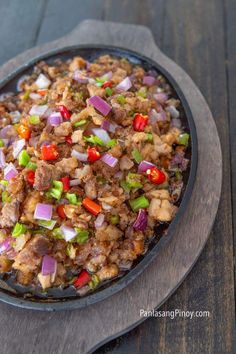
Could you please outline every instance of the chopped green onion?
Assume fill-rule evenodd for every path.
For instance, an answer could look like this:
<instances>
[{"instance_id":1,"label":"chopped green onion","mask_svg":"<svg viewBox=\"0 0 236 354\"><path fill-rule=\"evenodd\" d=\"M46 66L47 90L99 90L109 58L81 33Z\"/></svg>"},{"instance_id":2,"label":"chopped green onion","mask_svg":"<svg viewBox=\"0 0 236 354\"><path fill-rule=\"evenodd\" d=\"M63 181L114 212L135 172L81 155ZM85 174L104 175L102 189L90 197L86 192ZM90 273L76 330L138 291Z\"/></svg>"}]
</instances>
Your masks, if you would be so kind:
<instances>
[{"instance_id":1,"label":"chopped green onion","mask_svg":"<svg viewBox=\"0 0 236 354\"><path fill-rule=\"evenodd\" d=\"M136 95L140 97L145 98L147 97L147 91L145 87L141 88L139 90L136 94Z\"/></svg>"},{"instance_id":2,"label":"chopped green onion","mask_svg":"<svg viewBox=\"0 0 236 354\"><path fill-rule=\"evenodd\" d=\"M1 138L0 140L0 147L4 147L5 145L3 140Z\"/></svg>"},{"instance_id":3,"label":"chopped green onion","mask_svg":"<svg viewBox=\"0 0 236 354\"><path fill-rule=\"evenodd\" d=\"M180 170L178 168L175 172L175 177L176 175L177 180L182 180L182 174Z\"/></svg>"},{"instance_id":4,"label":"chopped green onion","mask_svg":"<svg viewBox=\"0 0 236 354\"><path fill-rule=\"evenodd\" d=\"M91 282L90 280L88 284L90 288L91 290L92 288L92 290L96 288L99 284L100 282L99 277L95 274L94 273L91 277Z\"/></svg>"},{"instance_id":5,"label":"chopped green onion","mask_svg":"<svg viewBox=\"0 0 236 354\"><path fill-rule=\"evenodd\" d=\"M60 228L55 228L52 232L51 234L54 238L59 239L63 239L63 236Z\"/></svg>"},{"instance_id":6,"label":"chopped green onion","mask_svg":"<svg viewBox=\"0 0 236 354\"><path fill-rule=\"evenodd\" d=\"M107 96L112 96L113 92L113 91L110 87L106 87L108 88L105 88L105 92Z\"/></svg>"},{"instance_id":7,"label":"chopped green onion","mask_svg":"<svg viewBox=\"0 0 236 354\"><path fill-rule=\"evenodd\" d=\"M117 145L117 140L115 139L111 139L111 141L110 139L106 145L107 147L111 148L116 145Z\"/></svg>"},{"instance_id":8,"label":"chopped green onion","mask_svg":"<svg viewBox=\"0 0 236 354\"><path fill-rule=\"evenodd\" d=\"M37 167L37 164L30 161L26 166L27 169L34 171L36 171Z\"/></svg>"},{"instance_id":9,"label":"chopped green onion","mask_svg":"<svg viewBox=\"0 0 236 354\"><path fill-rule=\"evenodd\" d=\"M75 123L74 126L75 127L79 127L87 123L87 120L83 119L84 120L81 120Z\"/></svg>"},{"instance_id":10,"label":"chopped green onion","mask_svg":"<svg viewBox=\"0 0 236 354\"><path fill-rule=\"evenodd\" d=\"M35 125L39 124L40 122L40 117L37 115L32 115L31 117L30 115L29 122L30 124Z\"/></svg>"},{"instance_id":11,"label":"chopped green onion","mask_svg":"<svg viewBox=\"0 0 236 354\"><path fill-rule=\"evenodd\" d=\"M135 212L142 208L147 208L149 206L149 202L147 198L145 196L141 196L137 198L129 201L129 203L133 211Z\"/></svg>"},{"instance_id":12,"label":"chopped green onion","mask_svg":"<svg viewBox=\"0 0 236 354\"><path fill-rule=\"evenodd\" d=\"M124 96L120 94L120 95L117 96L117 100L119 104L120 103L122 105L124 105L126 102L126 100Z\"/></svg>"},{"instance_id":13,"label":"chopped green onion","mask_svg":"<svg viewBox=\"0 0 236 354\"><path fill-rule=\"evenodd\" d=\"M69 201L71 204L76 205L77 205L78 201L76 194L72 193L66 193L66 197Z\"/></svg>"},{"instance_id":14,"label":"chopped green onion","mask_svg":"<svg viewBox=\"0 0 236 354\"><path fill-rule=\"evenodd\" d=\"M1 185L5 186L5 187L9 185L9 182L5 180L1 180L0 183Z\"/></svg>"},{"instance_id":15,"label":"chopped green onion","mask_svg":"<svg viewBox=\"0 0 236 354\"><path fill-rule=\"evenodd\" d=\"M20 166L24 166L24 167L28 165L26 164L28 164L30 160L30 156L28 154L26 150L22 150L19 155L18 160L18 162Z\"/></svg>"},{"instance_id":16,"label":"chopped green onion","mask_svg":"<svg viewBox=\"0 0 236 354\"><path fill-rule=\"evenodd\" d=\"M62 199L61 198L61 196L63 192L63 183L60 181L54 181L52 182L53 186L53 187L49 189L47 193L45 194L49 197L52 197L58 200Z\"/></svg>"},{"instance_id":17,"label":"chopped green onion","mask_svg":"<svg viewBox=\"0 0 236 354\"><path fill-rule=\"evenodd\" d=\"M152 142L153 140L153 134L151 133L147 133L146 136L147 141Z\"/></svg>"},{"instance_id":18,"label":"chopped green onion","mask_svg":"<svg viewBox=\"0 0 236 354\"><path fill-rule=\"evenodd\" d=\"M98 137L94 135L90 135L90 137L84 137L84 140L95 145L97 145L104 146L104 142Z\"/></svg>"},{"instance_id":19,"label":"chopped green onion","mask_svg":"<svg viewBox=\"0 0 236 354\"><path fill-rule=\"evenodd\" d=\"M120 183L121 187L123 188L126 193L129 193L131 188L130 187L128 183L125 181L123 179Z\"/></svg>"},{"instance_id":20,"label":"chopped green onion","mask_svg":"<svg viewBox=\"0 0 236 354\"><path fill-rule=\"evenodd\" d=\"M3 191L2 194L2 201L3 203L7 203L11 202L11 198L8 192L7 191Z\"/></svg>"},{"instance_id":21,"label":"chopped green onion","mask_svg":"<svg viewBox=\"0 0 236 354\"><path fill-rule=\"evenodd\" d=\"M119 215L111 215L109 219L110 224L115 225L119 223L120 219Z\"/></svg>"},{"instance_id":22,"label":"chopped green onion","mask_svg":"<svg viewBox=\"0 0 236 354\"><path fill-rule=\"evenodd\" d=\"M143 185L142 184L140 181L142 177L141 174L138 174L129 172L127 176L126 177L126 181L129 187L132 188L142 188Z\"/></svg>"},{"instance_id":23,"label":"chopped green onion","mask_svg":"<svg viewBox=\"0 0 236 354\"><path fill-rule=\"evenodd\" d=\"M15 237L19 237L20 235L25 233L27 229L28 228L24 225L19 223L16 223L12 232L12 236Z\"/></svg>"},{"instance_id":24,"label":"chopped green onion","mask_svg":"<svg viewBox=\"0 0 236 354\"><path fill-rule=\"evenodd\" d=\"M41 220L38 222L39 226L41 226L50 230L53 230L54 226L55 226L57 221L55 220L45 221L47 220Z\"/></svg>"},{"instance_id":25,"label":"chopped green onion","mask_svg":"<svg viewBox=\"0 0 236 354\"><path fill-rule=\"evenodd\" d=\"M136 163L140 163L143 159L141 154L138 149L134 149L132 152L132 155L134 159L136 162Z\"/></svg>"},{"instance_id":26,"label":"chopped green onion","mask_svg":"<svg viewBox=\"0 0 236 354\"><path fill-rule=\"evenodd\" d=\"M84 230L80 228L75 228L75 229L77 233L76 238L75 236L74 242L76 242L80 244L85 243L88 239L89 235L89 231L88 230Z\"/></svg>"},{"instance_id":27,"label":"chopped green onion","mask_svg":"<svg viewBox=\"0 0 236 354\"><path fill-rule=\"evenodd\" d=\"M179 137L178 142L179 144L187 146L189 141L189 134L187 133L182 133L184 134L180 134Z\"/></svg>"},{"instance_id":28,"label":"chopped green onion","mask_svg":"<svg viewBox=\"0 0 236 354\"><path fill-rule=\"evenodd\" d=\"M23 100L28 100L29 99L30 91L28 90L24 92L23 97L22 95Z\"/></svg>"}]
</instances>

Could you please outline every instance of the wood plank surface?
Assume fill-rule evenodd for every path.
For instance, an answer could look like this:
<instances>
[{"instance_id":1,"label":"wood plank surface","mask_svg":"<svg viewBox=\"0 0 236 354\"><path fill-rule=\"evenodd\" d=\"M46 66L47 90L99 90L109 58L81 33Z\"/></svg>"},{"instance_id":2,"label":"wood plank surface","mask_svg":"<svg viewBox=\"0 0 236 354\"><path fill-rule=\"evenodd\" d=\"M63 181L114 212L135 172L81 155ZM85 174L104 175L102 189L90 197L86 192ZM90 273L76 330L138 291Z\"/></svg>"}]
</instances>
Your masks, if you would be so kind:
<instances>
[{"instance_id":1,"label":"wood plank surface","mask_svg":"<svg viewBox=\"0 0 236 354\"><path fill-rule=\"evenodd\" d=\"M0 0L0 10L3 20L0 24L0 43L4 45L0 55L0 63L37 43L42 43L59 37L70 31L80 20L87 18L93 18L128 23L143 24L150 27L160 48L186 70L201 89L213 112L220 134L223 149L224 171L224 181L221 205L213 231L205 249L193 270L175 294L163 305L162 309L169 310L177 308L189 310L207 310L211 312L211 318L187 320L179 318L171 319L149 319L128 334L96 351L96 353L196 353L232 353L234 314L233 243L230 179L229 136L227 101L230 101L231 131L231 144L235 145L235 124L233 120L235 113L235 105L233 94L235 86L235 42L234 7L233 0L227 2L226 9L223 5L223 0L197 1L190 0L142 1L68 1L57 0L41 1L14 1L8 2ZM230 79L227 83L225 62L230 55L229 66ZM45 313L37 330L42 329L46 316L51 316ZM232 163L235 167L236 160L235 149L231 153ZM56 342L56 338L51 340L51 349ZM228 36L228 47L224 42ZM227 95L227 86L231 94ZM205 178L213 178L214 174ZM10 27L17 30L9 31ZM232 180L234 189L236 183ZM63 353L63 347L58 352ZM26 345L23 352L28 350Z\"/></svg>"}]
</instances>

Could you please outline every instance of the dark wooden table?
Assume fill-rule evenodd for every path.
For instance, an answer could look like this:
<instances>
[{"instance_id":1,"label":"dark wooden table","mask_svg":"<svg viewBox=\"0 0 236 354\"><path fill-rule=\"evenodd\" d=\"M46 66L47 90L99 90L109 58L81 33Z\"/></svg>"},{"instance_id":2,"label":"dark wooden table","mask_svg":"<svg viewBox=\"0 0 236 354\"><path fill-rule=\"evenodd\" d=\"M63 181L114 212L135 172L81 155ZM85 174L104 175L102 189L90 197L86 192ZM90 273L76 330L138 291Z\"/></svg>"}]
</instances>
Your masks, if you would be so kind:
<instances>
[{"instance_id":1,"label":"dark wooden table","mask_svg":"<svg viewBox=\"0 0 236 354\"><path fill-rule=\"evenodd\" d=\"M236 216L236 182L235 178L236 168L236 101L235 97L236 79L236 4L235 0L88 0L20 0L0 0L0 12L1 16L0 29L0 64L31 47L58 38L71 30L83 19L90 18L146 25L151 29L159 47L187 71L199 87L207 100L214 116L219 131L223 152L224 172L222 195L219 211L211 234L203 253L190 274L173 296L162 306L161 310L169 310L178 309L195 311L206 310L210 312L210 318L195 318L191 320L178 317L174 318L151 318L127 334L97 350L97 354L105 353L128 354L138 353L142 354L163 353L234 353L233 345L235 336L235 315L234 244L233 221ZM205 178L214 178L214 170L211 175Z\"/></svg>"}]
</instances>

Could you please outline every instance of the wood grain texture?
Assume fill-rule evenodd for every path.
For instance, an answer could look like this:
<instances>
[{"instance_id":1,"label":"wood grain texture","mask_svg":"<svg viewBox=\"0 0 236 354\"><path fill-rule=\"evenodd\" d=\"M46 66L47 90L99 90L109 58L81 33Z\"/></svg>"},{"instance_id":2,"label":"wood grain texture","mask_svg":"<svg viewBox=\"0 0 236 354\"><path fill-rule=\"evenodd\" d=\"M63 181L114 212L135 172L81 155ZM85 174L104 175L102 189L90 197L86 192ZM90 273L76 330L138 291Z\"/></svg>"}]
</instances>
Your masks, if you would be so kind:
<instances>
[{"instance_id":1,"label":"wood grain texture","mask_svg":"<svg viewBox=\"0 0 236 354\"><path fill-rule=\"evenodd\" d=\"M178 290L161 308L168 310L177 308L194 310L205 309L211 311L211 318L188 320L181 318L169 319L149 319L128 334L110 344L105 346L96 352L101 354L106 352L118 354L148 353L232 353L232 332L234 312L232 219L231 214L229 179L230 166L229 161L227 99L229 103L231 143L233 202L235 206L235 111L235 63L236 59L235 46L235 16L236 12L234 0L212 0L208 1L200 0L154 0L138 1L134 0L74 1L55 0L46 1L45 10L47 21L43 15L42 6L43 1L12 1L0 0L0 42L2 46L0 53L0 63L36 43L36 29L40 24L38 43L42 43L65 34L84 18L94 18L120 22L146 25L150 28L159 47L185 69L193 78L209 102L220 131L224 160L224 175L223 198L214 228L207 245L194 268ZM38 351L41 342L40 335L35 335L34 330L40 332L44 325L53 326L45 320L52 315L41 316L37 317L38 325L33 325L30 335L34 334L34 339L27 337L23 344L18 340L22 338L21 320L22 312L4 305L0 308L4 319L2 325L7 328L1 336L14 333L11 339L15 345L15 353L32 352L32 345L36 343L35 353L46 351L44 347ZM55 330L49 341L44 330L41 338L48 342L47 347L54 353L65 353L68 348L78 353L76 343L67 344L67 334L59 349L57 341L62 332ZM68 318L62 318L63 324L69 325ZM35 314L29 312L25 320ZM44 17L41 24L36 20ZM226 87L227 75L228 73L228 91ZM78 328L80 318L74 327ZM16 326L11 327L16 319ZM98 2L101 8L95 6ZM234 207L234 219L236 214Z\"/></svg>"},{"instance_id":2,"label":"wood grain texture","mask_svg":"<svg viewBox=\"0 0 236 354\"><path fill-rule=\"evenodd\" d=\"M187 212L185 212L181 221L176 228L175 236L172 240L161 252L159 256L137 280L130 284L127 288L104 301L88 308L72 312L55 313L45 318L46 326L40 327L40 331L33 331L25 348L31 348L32 344L38 352L63 352L62 346L71 353L82 353L89 352L101 342L129 328L140 321L139 308L151 309L161 304L179 284L185 276L200 253L205 243L214 219L220 194L221 172L221 154L215 126L210 112L203 98L189 77L179 68L156 48L150 32L145 28L108 23L85 21L65 39L51 44L52 49L65 43L94 43L95 39L101 43L121 45L134 49L151 57L172 73L182 89L189 103L194 117L199 139L199 165L196 182ZM4 66L0 72L0 76L5 75L11 67L38 52L48 50L50 46L48 45L22 55L14 62ZM21 322L21 327L24 333L25 325L29 320L30 312L25 312L21 310L11 309L11 315L15 317L16 330L19 330L16 319ZM55 347L55 341L45 342L49 329L52 335L60 331L62 321L70 324L65 330L63 337L57 338L56 343L60 343L60 349ZM37 328L46 315L36 312L30 320L30 324ZM204 178L206 173L210 173L211 169L216 170L214 184ZM83 324L75 337L74 329L79 318ZM9 354L13 349L12 344L6 342ZM207 204L211 207L206 215L204 208ZM14 350L23 344L21 343L14 343ZM202 207L197 209L197 217L193 217L196 212L196 203ZM202 196L197 193L201 187ZM9 321L9 311L7 318L3 316L5 320ZM3 327L3 332L7 329Z\"/></svg>"}]
</instances>

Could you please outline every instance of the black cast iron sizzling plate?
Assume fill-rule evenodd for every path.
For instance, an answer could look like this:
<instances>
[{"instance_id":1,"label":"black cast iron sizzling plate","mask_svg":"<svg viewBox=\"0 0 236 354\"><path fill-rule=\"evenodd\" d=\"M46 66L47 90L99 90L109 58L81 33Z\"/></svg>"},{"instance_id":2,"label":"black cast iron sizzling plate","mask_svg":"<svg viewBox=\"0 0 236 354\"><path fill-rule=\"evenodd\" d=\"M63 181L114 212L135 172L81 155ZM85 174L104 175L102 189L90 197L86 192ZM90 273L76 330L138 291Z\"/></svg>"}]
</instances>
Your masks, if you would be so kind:
<instances>
[{"instance_id":1,"label":"black cast iron sizzling plate","mask_svg":"<svg viewBox=\"0 0 236 354\"><path fill-rule=\"evenodd\" d=\"M185 210L191 195L195 179L197 167L197 136L194 121L188 104L180 88L169 72L150 59L135 52L125 49L111 46L93 45L80 45L57 50L35 58L13 72L0 83L0 93L16 91L16 83L21 76L30 73L35 63L41 60L45 60L50 64L56 59L66 60L76 55L80 55L89 61L93 61L97 57L104 54L108 54L129 59L132 63L141 65L147 70L154 69L159 73L163 75L169 83L173 91L173 95L181 101L182 107L182 121L186 131L190 132L191 138L191 143L187 151L187 156L190 160L190 165L184 176L184 191L177 214L171 223L157 228L157 234L162 234L167 229L167 234L162 237L156 237L152 240L146 253L135 262L130 270L125 272L123 276L115 279L106 283L93 292L83 297L75 296L69 291L58 292L54 290L51 291L51 297L40 297L39 294L30 297L23 298L20 287L16 290L20 292L12 291L9 287L10 283L5 285L2 279L0 282L0 301L2 301L19 307L38 310L53 311L81 308L105 299L126 287L132 281L141 273L158 254L160 249L165 246L166 242L170 242L174 234L175 226L181 221L181 217Z\"/></svg>"}]
</instances>

